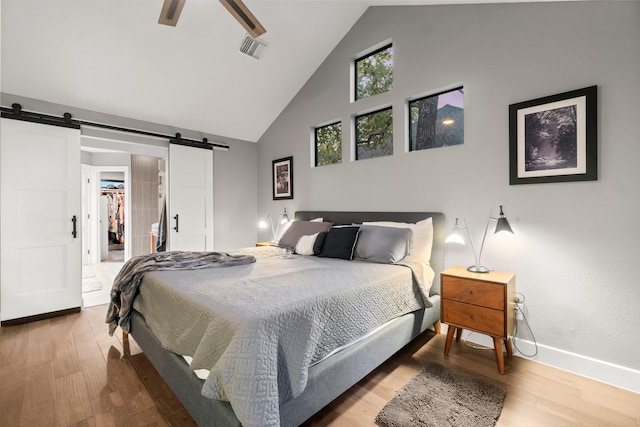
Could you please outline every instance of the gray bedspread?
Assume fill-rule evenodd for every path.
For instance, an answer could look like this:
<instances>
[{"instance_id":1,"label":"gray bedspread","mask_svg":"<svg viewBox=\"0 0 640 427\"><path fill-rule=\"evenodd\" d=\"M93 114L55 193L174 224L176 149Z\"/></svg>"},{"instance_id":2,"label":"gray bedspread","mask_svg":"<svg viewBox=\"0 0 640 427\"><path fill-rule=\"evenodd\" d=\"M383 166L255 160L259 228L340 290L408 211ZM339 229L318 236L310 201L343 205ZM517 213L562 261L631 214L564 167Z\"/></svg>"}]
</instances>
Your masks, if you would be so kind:
<instances>
[{"instance_id":1,"label":"gray bedspread","mask_svg":"<svg viewBox=\"0 0 640 427\"><path fill-rule=\"evenodd\" d=\"M143 314L147 323L165 349L194 358L189 367L193 370L203 368L211 371L203 385L202 394L207 397L229 401L237 417L245 427L279 425L279 404L299 395L305 388L309 366L337 348L363 335L388 320L424 307L423 294L428 294L433 272L429 267L412 269L403 266L300 256L286 257L280 248L247 248L241 252L257 256L257 263L215 270L159 271L146 274L133 307ZM412 278L416 273L426 277L419 288Z\"/></svg>"},{"instance_id":2,"label":"gray bedspread","mask_svg":"<svg viewBox=\"0 0 640 427\"><path fill-rule=\"evenodd\" d=\"M109 335L113 334L118 325L126 332L130 332L130 312L133 306L133 302L144 274L150 271L165 270L190 270L238 265L255 262L255 257L248 255L232 255L222 252L197 252L174 251L170 252L163 252L140 256L132 258L125 263L114 280L110 294L110 300L106 320L109 325Z\"/></svg>"}]
</instances>

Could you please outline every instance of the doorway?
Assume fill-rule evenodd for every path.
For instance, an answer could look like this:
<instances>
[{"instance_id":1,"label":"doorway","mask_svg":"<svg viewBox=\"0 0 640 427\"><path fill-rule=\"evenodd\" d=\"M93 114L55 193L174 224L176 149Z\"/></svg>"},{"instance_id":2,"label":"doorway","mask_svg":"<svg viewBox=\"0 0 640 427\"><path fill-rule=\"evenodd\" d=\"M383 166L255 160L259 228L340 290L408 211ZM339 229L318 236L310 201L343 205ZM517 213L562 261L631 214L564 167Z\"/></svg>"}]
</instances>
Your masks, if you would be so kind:
<instances>
[{"instance_id":1,"label":"doorway","mask_svg":"<svg viewBox=\"0 0 640 427\"><path fill-rule=\"evenodd\" d=\"M95 290L85 287L89 292L83 293L84 306L89 306L108 303L113 280L117 275L124 263L131 257L150 253L150 242L152 226L159 221L159 216L166 192L165 181L165 165L168 154L168 147L162 147L93 138L82 136L82 165L83 177L83 282L96 281L102 285L101 289ZM97 288L101 285L93 285Z\"/></svg>"},{"instance_id":2,"label":"doorway","mask_svg":"<svg viewBox=\"0 0 640 427\"><path fill-rule=\"evenodd\" d=\"M127 220L130 216L130 179L129 166L95 166L82 164L83 175L83 247L82 290L83 306L87 307L109 303L111 285L130 253L130 225Z\"/></svg>"}]
</instances>

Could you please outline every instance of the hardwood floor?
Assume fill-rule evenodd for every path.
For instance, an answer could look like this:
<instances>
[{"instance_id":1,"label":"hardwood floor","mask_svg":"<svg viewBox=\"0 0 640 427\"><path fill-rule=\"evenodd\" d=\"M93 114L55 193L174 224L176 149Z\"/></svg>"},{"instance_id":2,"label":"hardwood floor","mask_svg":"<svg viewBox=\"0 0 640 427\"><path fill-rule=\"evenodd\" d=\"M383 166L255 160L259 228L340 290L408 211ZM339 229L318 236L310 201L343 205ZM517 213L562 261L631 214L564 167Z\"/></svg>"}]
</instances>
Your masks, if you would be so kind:
<instances>
[{"instance_id":1,"label":"hardwood floor","mask_svg":"<svg viewBox=\"0 0 640 427\"><path fill-rule=\"evenodd\" d=\"M124 347L120 335L109 337L104 320L106 309L105 305L88 308L77 314L10 327L0 327L0 427L25 426L187 426L195 423L132 339ZM498 426L640 426L640 395L597 382L520 358L505 359L505 375L498 375L493 351L473 349L461 343L454 343L448 357L443 356L445 336L426 333L305 423L305 427L326 426L375 426L374 417L389 399L429 360L474 374L504 386L508 392Z\"/></svg>"}]
</instances>

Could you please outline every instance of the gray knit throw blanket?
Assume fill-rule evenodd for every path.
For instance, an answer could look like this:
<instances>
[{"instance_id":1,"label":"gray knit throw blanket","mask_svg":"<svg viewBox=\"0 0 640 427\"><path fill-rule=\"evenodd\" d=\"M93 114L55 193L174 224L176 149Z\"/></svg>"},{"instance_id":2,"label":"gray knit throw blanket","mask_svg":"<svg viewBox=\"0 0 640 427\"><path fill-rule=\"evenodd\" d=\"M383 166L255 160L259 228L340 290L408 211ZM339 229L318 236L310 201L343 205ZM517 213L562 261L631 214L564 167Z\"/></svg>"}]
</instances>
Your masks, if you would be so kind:
<instances>
[{"instance_id":1,"label":"gray knit throw blanket","mask_svg":"<svg viewBox=\"0 0 640 427\"><path fill-rule=\"evenodd\" d=\"M145 273L150 271L167 270L190 270L241 265L256 262L255 257L248 255L233 255L223 252L200 252L173 251L169 252L162 252L135 257L126 262L114 280L110 296L110 302L105 322L109 325L109 334L113 335L118 325L126 332L130 332L130 313L140 284Z\"/></svg>"}]
</instances>

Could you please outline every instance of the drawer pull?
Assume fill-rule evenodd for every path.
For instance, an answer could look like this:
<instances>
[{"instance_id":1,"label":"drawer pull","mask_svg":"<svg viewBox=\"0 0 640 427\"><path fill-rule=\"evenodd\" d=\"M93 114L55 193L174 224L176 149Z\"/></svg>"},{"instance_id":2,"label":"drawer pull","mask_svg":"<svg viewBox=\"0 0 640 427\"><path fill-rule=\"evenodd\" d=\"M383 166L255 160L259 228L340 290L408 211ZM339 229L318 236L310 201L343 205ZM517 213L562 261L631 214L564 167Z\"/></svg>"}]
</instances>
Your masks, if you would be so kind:
<instances>
[{"instance_id":1,"label":"drawer pull","mask_svg":"<svg viewBox=\"0 0 640 427\"><path fill-rule=\"evenodd\" d=\"M474 295L473 290L469 290L469 295L473 295L473 293Z\"/></svg>"},{"instance_id":2,"label":"drawer pull","mask_svg":"<svg viewBox=\"0 0 640 427\"><path fill-rule=\"evenodd\" d=\"M469 315L469 318L472 320L474 320L474 316L472 315L473 314Z\"/></svg>"}]
</instances>

